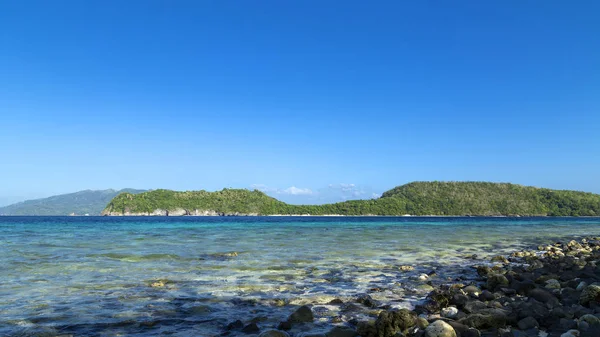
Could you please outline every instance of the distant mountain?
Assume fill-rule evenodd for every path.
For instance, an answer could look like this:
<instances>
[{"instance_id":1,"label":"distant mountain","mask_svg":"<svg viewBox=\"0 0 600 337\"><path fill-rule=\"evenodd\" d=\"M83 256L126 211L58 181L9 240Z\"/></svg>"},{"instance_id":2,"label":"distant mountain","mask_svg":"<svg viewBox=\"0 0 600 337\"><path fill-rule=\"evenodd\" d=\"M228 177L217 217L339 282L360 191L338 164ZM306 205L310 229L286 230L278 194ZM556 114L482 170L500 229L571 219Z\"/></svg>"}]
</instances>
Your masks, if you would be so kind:
<instances>
[{"instance_id":1,"label":"distant mountain","mask_svg":"<svg viewBox=\"0 0 600 337\"><path fill-rule=\"evenodd\" d=\"M270 197L258 190L228 189L214 192L200 191L179 192L166 190L155 190L135 195L124 193L117 196L109 203L102 214L107 215L269 215L277 214L348 215L481 215L489 216L502 215L575 216L600 216L600 195L574 191L554 190L503 183L473 182L435 182L415 182L400 186L386 192L378 199L347 201L333 204L315 205L291 205Z\"/></svg>"},{"instance_id":2,"label":"distant mountain","mask_svg":"<svg viewBox=\"0 0 600 337\"><path fill-rule=\"evenodd\" d=\"M111 189L105 190L86 190L73 193L53 196L46 198L25 201L2 207L0 207L0 215L69 215L74 213L76 215L99 215L108 203L117 195L125 192L133 194L144 192L144 190L128 189L117 190Z\"/></svg>"}]
</instances>

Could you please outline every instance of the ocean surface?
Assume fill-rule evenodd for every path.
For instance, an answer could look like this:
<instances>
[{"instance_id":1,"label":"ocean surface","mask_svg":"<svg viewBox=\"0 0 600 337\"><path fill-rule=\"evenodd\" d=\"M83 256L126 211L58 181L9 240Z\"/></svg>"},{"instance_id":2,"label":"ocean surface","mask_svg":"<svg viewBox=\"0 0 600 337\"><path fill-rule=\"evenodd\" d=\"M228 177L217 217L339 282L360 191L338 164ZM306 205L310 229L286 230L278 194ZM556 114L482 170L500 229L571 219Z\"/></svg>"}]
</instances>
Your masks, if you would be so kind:
<instances>
[{"instance_id":1,"label":"ocean surface","mask_svg":"<svg viewBox=\"0 0 600 337\"><path fill-rule=\"evenodd\" d=\"M274 327L300 305L310 304L316 317L316 324L296 327L291 333L299 335L302 330L325 331L335 324L344 324L353 319L365 319L375 314L373 310L359 305L330 305L330 300L338 298L348 303L364 293L388 307L412 307L426 296L429 287L416 276L434 271L429 281L436 283L450 282L460 277L466 282L475 276L471 265L486 263L491 255L506 254L518 249L534 249L539 244L589 235L600 235L600 218L502 218L420 217L63 217L0 217L0 336L54 336L62 334L80 336L214 336L224 333L226 324L239 319L245 323L256 322L261 328ZM414 271L400 272L402 264L415 267ZM478 260L465 259L472 254L478 254ZM229 336L242 334L233 330Z\"/></svg>"}]
</instances>

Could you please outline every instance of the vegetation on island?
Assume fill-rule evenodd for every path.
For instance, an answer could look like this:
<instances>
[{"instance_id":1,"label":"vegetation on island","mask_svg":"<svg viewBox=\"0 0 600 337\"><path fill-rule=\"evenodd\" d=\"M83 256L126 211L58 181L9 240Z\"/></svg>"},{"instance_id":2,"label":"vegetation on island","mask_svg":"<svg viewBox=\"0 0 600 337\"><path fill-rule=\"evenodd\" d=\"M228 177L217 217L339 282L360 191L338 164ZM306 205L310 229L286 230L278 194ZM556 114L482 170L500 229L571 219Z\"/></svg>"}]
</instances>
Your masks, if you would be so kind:
<instances>
[{"instance_id":1,"label":"vegetation on island","mask_svg":"<svg viewBox=\"0 0 600 337\"><path fill-rule=\"evenodd\" d=\"M472 215L493 216L499 215L546 216L600 216L600 195L584 192L546 189L506 183L472 182L414 182L388 190L380 198L368 200L355 200L323 205L291 205L273 198L258 190L226 189L214 192L200 191L179 192L167 190L156 190L138 194L123 193L115 197L107 206L102 214L151 214L156 210L184 210L189 214L194 214L194 210L215 212L220 214L293 215L307 214L314 215Z\"/></svg>"},{"instance_id":2,"label":"vegetation on island","mask_svg":"<svg viewBox=\"0 0 600 337\"><path fill-rule=\"evenodd\" d=\"M9 205L4 207L0 207L0 215L11 215L18 216L22 215L45 216L78 215L99 215L109 202L116 196L124 192L132 194L143 192L143 190L127 189L118 190L110 189L105 190L86 190L73 193L58 195L46 198L25 201Z\"/></svg>"}]
</instances>

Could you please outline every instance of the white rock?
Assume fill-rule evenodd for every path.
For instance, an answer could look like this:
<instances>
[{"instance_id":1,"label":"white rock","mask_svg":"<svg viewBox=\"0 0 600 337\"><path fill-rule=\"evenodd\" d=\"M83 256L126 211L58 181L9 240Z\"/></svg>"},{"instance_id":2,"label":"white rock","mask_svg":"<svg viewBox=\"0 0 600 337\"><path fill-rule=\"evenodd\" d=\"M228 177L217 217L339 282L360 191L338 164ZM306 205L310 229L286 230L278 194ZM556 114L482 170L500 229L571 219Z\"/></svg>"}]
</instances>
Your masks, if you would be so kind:
<instances>
[{"instance_id":1,"label":"white rock","mask_svg":"<svg viewBox=\"0 0 600 337\"><path fill-rule=\"evenodd\" d=\"M418 276L418 280L423 281L427 280L428 278L429 280L429 276L426 274L422 274Z\"/></svg>"},{"instance_id":2,"label":"white rock","mask_svg":"<svg viewBox=\"0 0 600 337\"><path fill-rule=\"evenodd\" d=\"M441 310L441 316L447 318L454 318L456 317L458 313L458 309L454 307L446 307Z\"/></svg>"}]
</instances>

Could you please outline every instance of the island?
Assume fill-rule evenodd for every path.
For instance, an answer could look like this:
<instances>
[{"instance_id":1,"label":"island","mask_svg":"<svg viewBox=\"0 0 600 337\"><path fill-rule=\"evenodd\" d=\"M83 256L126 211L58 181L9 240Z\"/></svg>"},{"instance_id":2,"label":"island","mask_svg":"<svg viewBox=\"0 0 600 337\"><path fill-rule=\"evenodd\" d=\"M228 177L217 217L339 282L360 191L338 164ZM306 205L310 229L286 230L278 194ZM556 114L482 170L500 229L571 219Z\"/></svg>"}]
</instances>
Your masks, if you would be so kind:
<instances>
[{"instance_id":1,"label":"island","mask_svg":"<svg viewBox=\"0 0 600 337\"><path fill-rule=\"evenodd\" d=\"M258 190L236 189L225 189L213 192L203 191L187 191L183 192L161 189L135 194L127 192L121 193L112 199L103 211L101 215L114 216L176 216L239 216L298 215L383 216L401 216L406 215L429 216L600 216L600 195L586 192L547 189L508 183L476 182L414 182L396 187L382 194L380 198L365 200L354 200L330 204L316 205L291 205L273 198Z\"/></svg>"}]
</instances>

